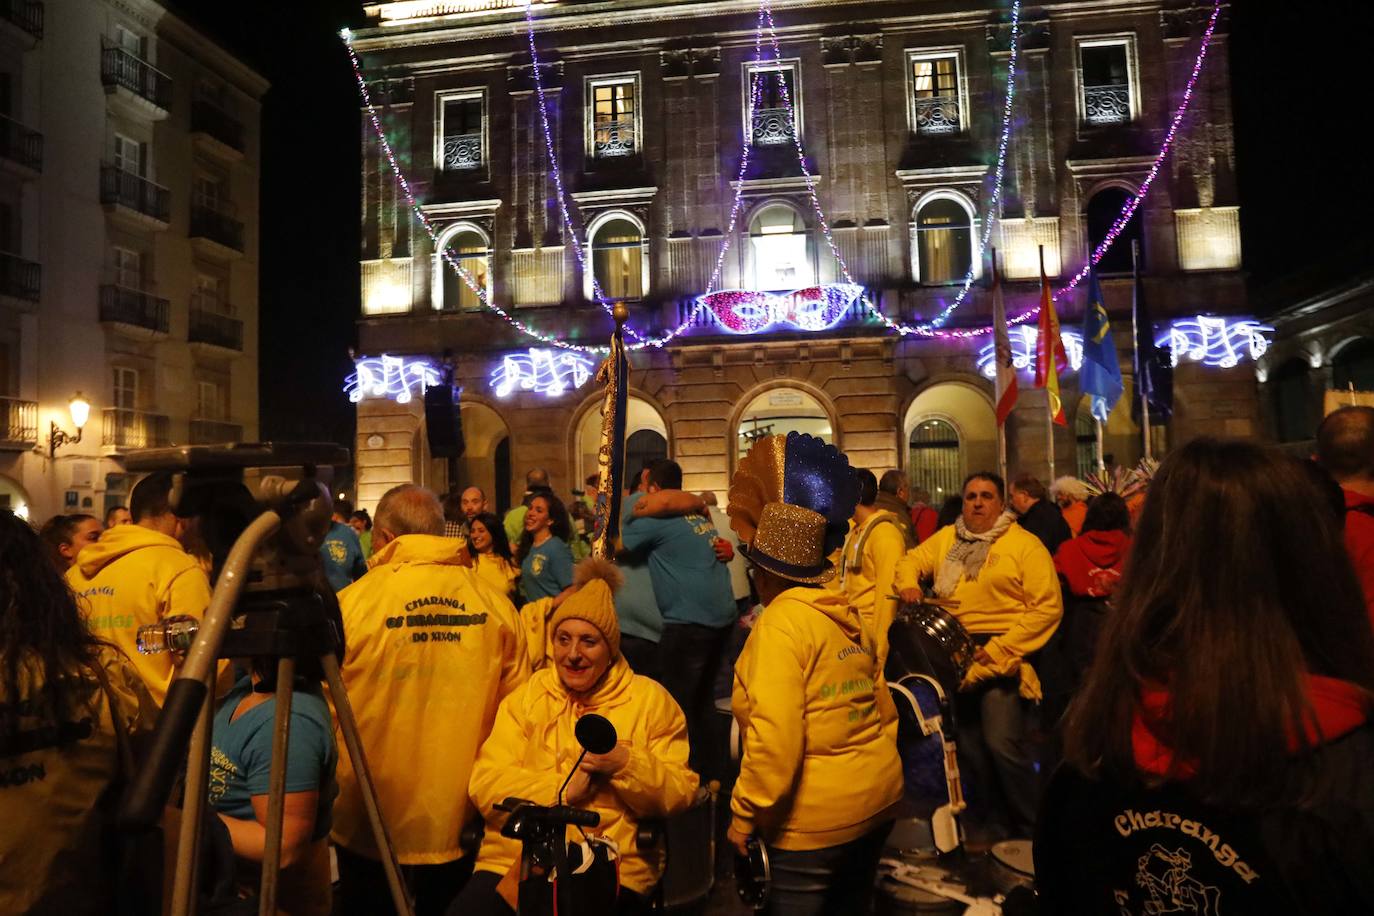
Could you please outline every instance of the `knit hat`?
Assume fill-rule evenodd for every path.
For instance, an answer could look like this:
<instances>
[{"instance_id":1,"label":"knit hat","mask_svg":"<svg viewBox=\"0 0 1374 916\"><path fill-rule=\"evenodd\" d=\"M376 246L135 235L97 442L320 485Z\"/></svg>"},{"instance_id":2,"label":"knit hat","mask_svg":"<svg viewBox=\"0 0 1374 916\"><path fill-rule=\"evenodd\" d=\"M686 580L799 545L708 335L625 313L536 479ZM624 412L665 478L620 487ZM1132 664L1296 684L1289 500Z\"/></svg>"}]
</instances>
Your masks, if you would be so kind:
<instances>
[{"instance_id":1,"label":"knit hat","mask_svg":"<svg viewBox=\"0 0 1374 916\"><path fill-rule=\"evenodd\" d=\"M613 562L598 558L590 558L579 563L574 571L574 591L554 612L548 621L548 632L551 636L563 620L571 619L583 620L597 628L608 643L613 658L619 656L621 636L613 599L614 592L623 582L623 575Z\"/></svg>"}]
</instances>

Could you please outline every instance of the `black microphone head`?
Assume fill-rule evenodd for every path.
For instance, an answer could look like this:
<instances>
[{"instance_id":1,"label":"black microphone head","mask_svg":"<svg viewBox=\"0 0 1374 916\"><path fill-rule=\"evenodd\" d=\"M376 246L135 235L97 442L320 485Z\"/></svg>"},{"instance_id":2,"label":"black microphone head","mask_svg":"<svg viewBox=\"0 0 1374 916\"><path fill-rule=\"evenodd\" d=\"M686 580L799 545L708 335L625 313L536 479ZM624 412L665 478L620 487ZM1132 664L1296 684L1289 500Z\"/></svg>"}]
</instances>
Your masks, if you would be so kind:
<instances>
[{"instance_id":1,"label":"black microphone head","mask_svg":"<svg viewBox=\"0 0 1374 916\"><path fill-rule=\"evenodd\" d=\"M575 726L575 736L580 745L588 752L594 754L607 754L616 747L618 737L615 727L604 717L596 714L588 714L579 718Z\"/></svg>"}]
</instances>

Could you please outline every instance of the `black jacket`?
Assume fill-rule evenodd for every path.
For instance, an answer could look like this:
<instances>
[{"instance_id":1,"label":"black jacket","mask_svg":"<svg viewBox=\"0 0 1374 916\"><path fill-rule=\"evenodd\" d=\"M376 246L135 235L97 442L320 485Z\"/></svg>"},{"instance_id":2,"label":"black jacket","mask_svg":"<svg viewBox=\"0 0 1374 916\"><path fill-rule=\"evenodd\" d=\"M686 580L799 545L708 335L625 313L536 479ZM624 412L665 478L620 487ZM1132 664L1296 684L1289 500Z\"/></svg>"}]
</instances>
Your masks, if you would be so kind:
<instances>
[{"instance_id":1,"label":"black jacket","mask_svg":"<svg viewBox=\"0 0 1374 916\"><path fill-rule=\"evenodd\" d=\"M1374 913L1374 726L1367 725L1311 754L1314 800L1301 808L1283 808L1260 813L1232 813L1198 802L1181 783L1169 783L1157 788L1118 785L1089 779L1065 765L1053 777L1041 809L1034 851L1042 914L1198 914L1204 916Z\"/></svg>"},{"instance_id":2,"label":"black jacket","mask_svg":"<svg viewBox=\"0 0 1374 916\"><path fill-rule=\"evenodd\" d=\"M1041 540L1052 557L1061 544L1072 538L1072 533L1058 506L1050 500L1041 499L1035 502L1027 512L1019 517L1018 524Z\"/></svg>"}]
</instances>

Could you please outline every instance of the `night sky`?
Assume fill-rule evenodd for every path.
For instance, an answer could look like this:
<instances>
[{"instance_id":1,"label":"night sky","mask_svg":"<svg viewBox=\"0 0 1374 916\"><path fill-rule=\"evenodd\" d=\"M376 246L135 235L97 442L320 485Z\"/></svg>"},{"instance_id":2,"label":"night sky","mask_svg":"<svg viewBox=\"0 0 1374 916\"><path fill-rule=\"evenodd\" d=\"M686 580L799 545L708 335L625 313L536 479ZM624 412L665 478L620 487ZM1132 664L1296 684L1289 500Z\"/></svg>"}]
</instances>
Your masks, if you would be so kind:
<instances>
[{"instance_id":1,"label":"night sky","mask_svg":"<svg viewBox=\"0 0 1374 916\"><path fill-rule=\"evenodd\" d=\"M341 393L342 380L351 368L346 350L355 342L359 296L360 117L357 90L337 30L365 25L361 0L285 0L226 3L215 0L185 0L174 7L265 75L273 85L264 101L261 230L261 422L263 438L334 441L352 446L353 409ZM1373 267L1374 225L1365 215L1374 212L1367 145L1360 141L1365 61L1359 43L1332 41L1339 34L1364 36L1374 19L1366 0L1328 0L1320 5L1233 0L1230 44L1244 255L1254 294L1263 295L1292 274L1336 278Z\"/></svg>"}]
</instances>

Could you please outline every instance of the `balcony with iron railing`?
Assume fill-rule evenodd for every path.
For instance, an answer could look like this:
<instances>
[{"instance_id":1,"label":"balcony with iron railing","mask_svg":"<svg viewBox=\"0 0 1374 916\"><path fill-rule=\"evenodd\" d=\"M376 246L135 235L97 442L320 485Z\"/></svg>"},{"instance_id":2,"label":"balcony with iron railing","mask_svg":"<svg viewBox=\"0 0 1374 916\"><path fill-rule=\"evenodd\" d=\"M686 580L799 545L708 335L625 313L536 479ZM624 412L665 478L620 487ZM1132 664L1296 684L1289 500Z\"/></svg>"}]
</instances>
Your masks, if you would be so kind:
<instances>
[{"instance_id":1,"label":"balcony with iron railing","mask_svg":"<svg viewBox=\"0 0 1374 916\"><path fill-rule=\"evenodd\" d=\"M0 450L26 450L34 446L38 440L38 411L36 402L7 397L0 397Z\"/></svg>"},{"instance_id":2,"label":"balcony with iron railing","mask_svg":"<svg viewBox=\"0 0 1374 916\"><path fill-rule=\"evenodd\" d=\"M240 155L246 150L244 124L222 108L204 99L197 99L191 104L191 133L206 136L230 151Z\"/></svg>"},{"instance_id":3,"label":"balcony with iron railing","mask_svg":"<svg viewBox=\"0 0 1374 916\"><path fill-rule=\"evenodd\" d=\"M229 251L240 254L244 253L244 224L222 209L205 205L192 205L190 219L189 238L194 242L198 240L207 241Z\"/></svg>"},{"instance_id":4,"label":"balcony with iron railing","mask_svg":"<svg viewBox=\"0 0 1374 916\"><path fill-rule=\"evenodd\" d=\"M6 116L0 115L0 161L28 177L36 176L42 172L43 144L43 135Z\"/></svg>"},{"instance_id":5,"label":"balcony with iron railing","mask_svg":"<svg viewBox=\"0 0 1374 916\"><path fill-rule=\"evenodd\" d=\"M40 302L41 286L41 265L9 253L0 252L0 297L15 299L34 304Z\"/></svg>"},{"instance_id":6,"label":"balcony with iron railing","mask_svg":"<svg viewBox=\"0 0 1374 916\"><path fill-rule=\"evenodd\" d=\"M594 124L593 145L593 157L600 159L630 156L636 153L635 121L632 117L612 120L599 120Z\"/></svg>"},{"instance_id":7,"label":"balcony with iron railing","mask_svg":"<svg viewBox=\"0 0 1374 916\"><path fill-rule=\"evenodd\" d=\"M482 133L465 134L445 136L443 141L442 160L442 168L446 171L459 171L479 169L483 164L483 156Z\"/></svg>"},{"instance_id":8,"label":"balcony with iron railing","mask_svg":"<svg viewBox=\"0 0 1374 916\"><path fill-rule=\"evenodd\" d=\"M239 352L243 351L243 321L219 312L197 307L193 303L189 317L188 342L194 344L204 344L228 350Z\"/></svg>"},{"instance_id":9,"label":"balcony with iron railing","mask_svg":"<svg viewBox=\"0 0 1374 916\"><path fill-rule=\"evenodd\" d=\"M190 445L203 445L233 443L241 441L243 436L243 429L242 425L220 420L193 418L190 422Z\"/></svg>"},{"instance_id":10,"label":"balcony with iron railing","mask_svg":"<svg viewBox=\"0 0 1374 916\"><path fill-rule=\"evenodd\" d=\"M1131 119L1130 88L1128 84L1083 86L1084 121L1090 125L1111 125L1128 123Z\"/></svg>"},{"instance_id":11,"label":"balcony with iron railing","mask_svg":"<svg viewBox=\"0 0 1374 916\"><path fill-rule=\"evenodd\" d=\"M101 77L107 93L117 95L123 90L142 100L151 107L152 113L164 116L169 112L172 100L172 81L167 75L132 53L120 47L107 47L102 49L101 64Z\"/></svg>"},{"instance_id":12,"label":"balcony with iron railing","mask_svg":"<svg viewBox=\"0 0 1374 916\"><path fill-rule=\"evenodd\" d=\"M44 16L44 4L35 0L0 0L0 19L16 26L34 39L43 38Z\"/></svg>"},{"instance_id":13,"label":"balcony with iron railing","mask_svg":"<svg viewBox=\"0 0 1374 916\"><path fill-rule=\"evenodd\" d=\"M941 96L919 97L914 100L916 131L919 136L937 136L957 133L962 129L961 114L961 107L957 96Z\"/></svg>"},{"instance_id":14,"label":"balcony with iron railing","mask_svg":"<svg viewBox=\"0 0 1374 916\"><path fill-rule=\"evenodd\" d=\"M101 166L100 181L100 202L108 208L119 209L165 227L170 221L170 190L143 177L110 164Z\"/></svg>"},{"instance_id":15,"label":"balcony with iron railing","mask_svg":"<svg viewBox=\"0 0 1374 916\"><path fill-rule=\"evenodd\" d=\"M103 412L102 446L118 450L163 447L170 446L170 421L168 416L145 411L119 408L105 408Z\"/></svg>"},{"instance_id":16,"label":"balcony with iron railing","mask_svg":"<svg viewBox=\"0 0 1374 916\"><path fill-rule=\"evenodd\" d=\"M753 111L752 122L752 133L753 143L761 146L780 145L793 142L793 124L790 110L786 108L758 108Z\"/></svg>"},{"instance_id":17,"label":"balcony with iron railing","mask_svg":"<svg viewBox=\"0 0 1374 916\"><path fill-rule=\"evenodd\" d=\"M101 322L135 330L148 331L158 335L167 335L170 323L170 306L169 301L139 290L108 284L100 287L99 316Z\"/></svg>"}]
</instances>

